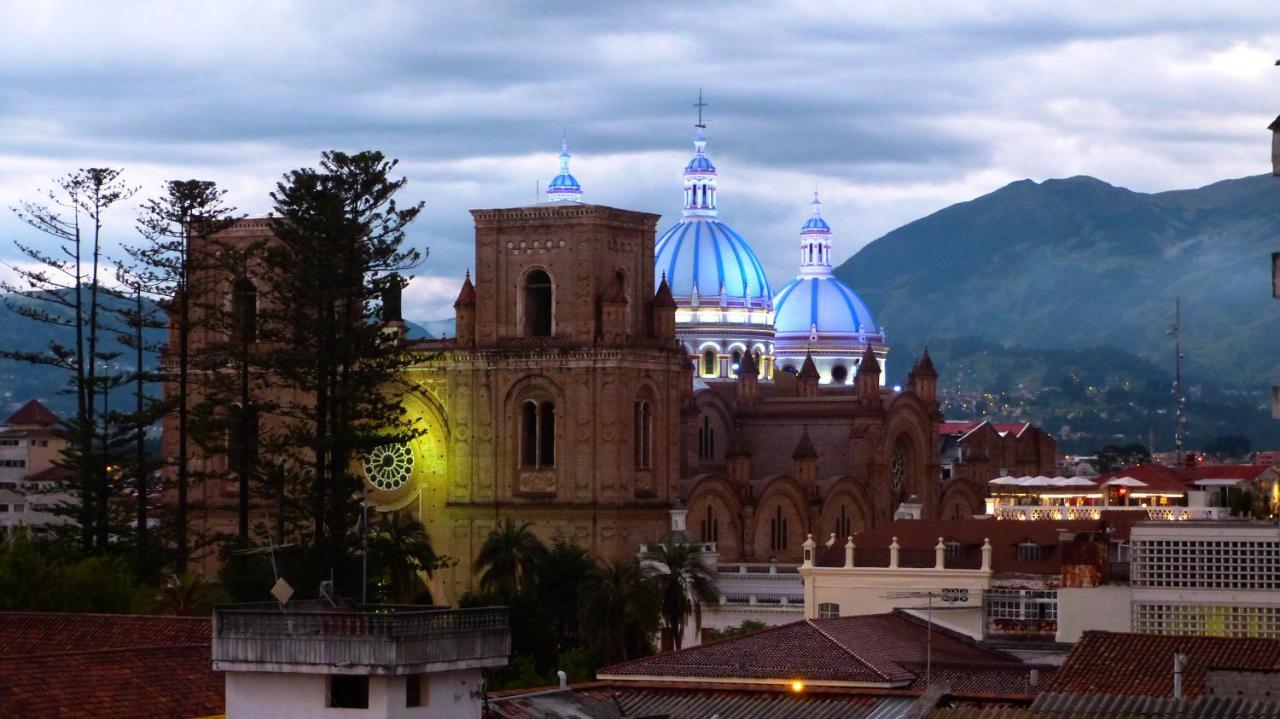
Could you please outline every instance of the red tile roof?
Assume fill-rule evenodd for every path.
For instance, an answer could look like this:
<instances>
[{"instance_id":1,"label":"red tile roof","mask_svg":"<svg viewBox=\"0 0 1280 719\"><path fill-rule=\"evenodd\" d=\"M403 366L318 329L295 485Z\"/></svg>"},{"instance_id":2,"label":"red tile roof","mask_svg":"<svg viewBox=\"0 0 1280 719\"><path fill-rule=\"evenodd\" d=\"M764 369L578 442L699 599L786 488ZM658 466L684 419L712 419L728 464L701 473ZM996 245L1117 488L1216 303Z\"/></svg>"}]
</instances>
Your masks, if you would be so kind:
<instances>
[{"instance_id":1,"label":"red tile roof","mask_svg":"<svg viewBox=\"0 0 1280 719\"><path fill-rule=\"evenodd\" d=\"M30 656L13 656L0 659L0 709L8 717L56 717L60 719L153 719L157 717L189 718L223 714L225 688L222 674L211 671L210 646L206 644L144 647Z\"/></svg>"},{"instance_id":2,"label":"red tile roof","mask_svg":"<svg viewBox=\"0 0 1280 719\"><path fill-rule=\"evenodd\" d=\"M599 670L598 678L617 681L631 679L655 680L660 677L671 681L726 680L788 682L796 679L812 683L853 682L871 686L909 688L922 676L929 638L927 624L902 612L895 613L800 621L696 647L617 664ZM972 665L987 669L1020 667L1016 657L984 647L962 635L934 625L932 633L933 661L957 666Z\"/></svg>"},{"instance_id":3,"label":"red tile roof","mask_svg":"<svg viewBox=\"0 0 1280 719\"><path fill-rule=\"evenodd\" d=\"M1280 640L1274 639L1189 636L1167 636L1088 631L1073 649L1064 664L1041 688L1045 692L1163 697L1172 695L1172 672L1174 651L1181 650L1185 656L1183 683L1184 697L1195 698L1205 693L1205 672L1210 669L1269 671L1280 669Z\"/></svg>"},{"instance_id":4,"label":"red tile roof","mask_svg":"<svg viewBox=\"0 0 1280 719\"><path fill-rule=\"evenodd\" d=\"M225 687L222 674L211 671L210 620L206 618L13 612L0 612L0 711L12 717L58 717L62 719L139 719L155 717L198 717L223 713Z\"/></svg>"},{"instance_id":5,"label":"red tile roof","mask_svg":"<svg viewBox=\"0 0 1280 719\"><path fill-rule=\"evenodd\" d=\"M22 612L0 612L0 657L172 645L188 645L201 644L208 647L211 641L211 622L209 618L155 616Z\"/></svg>"},{"instance_id":6,"label":"red tile roof","mask_svg":"<svg viewBox=\"0 0 1280 719\"><path fill-rule=\"evenodd\" d=\"M9 425L20 425L51 426L59 422L59 418L44 405L36 399L32 399L12 414L5 422Z\"/></svg>"}]
</instances>

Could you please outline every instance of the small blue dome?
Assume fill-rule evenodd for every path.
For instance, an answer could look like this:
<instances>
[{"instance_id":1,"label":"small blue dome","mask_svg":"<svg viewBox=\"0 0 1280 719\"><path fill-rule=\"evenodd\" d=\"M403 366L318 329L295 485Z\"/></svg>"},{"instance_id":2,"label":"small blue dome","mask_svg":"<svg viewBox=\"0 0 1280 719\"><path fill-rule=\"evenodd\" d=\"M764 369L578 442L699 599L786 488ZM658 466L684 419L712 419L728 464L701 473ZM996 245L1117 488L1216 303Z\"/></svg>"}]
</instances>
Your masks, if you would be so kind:
<instances>
[{"instance_id":1,"label":"small blue dome","mask_svg":"<svg viewBox=\"0 0 1280 719\"><path fill-rule=\"evenodd\" d=\"M829 234L831 230L827 222L819 215L815 215L810 217L804 224L801 229L801 233L820 232L824 232Z\"/></svg>"},{"instance_id":2,"label":"small blue dome","mask_svg":"<svg viewBox=\"0 0 1280 719\"><path fill-rule=\"evenodd\" d=\"M716 168L707 155L700 153L694 155L685 168L685 173L692 173L707 174L716 172Z\"/></svg>"},{"instance_id":3,"label":"small blue dome","mask_svg":"<svg viewBox=\"0 0 1280 719\"><path fill-rule=\"evenodd\" d=\"M841 281L830 275L800 276L782 288L774 299L775 326L780 344L785 334L809 336L815 327L818 335L879 335L879 331L867 306L857 294Z\"/></svg>"},{"instance_id":4,"label":"small blue dome","mask_svg":"<svg viewBox=\"0 0 1280 719\"><path fill-rule=\"evenodd\" d=\"M548 184L545 193L546 199L551 202L580 202L583 194L581 186L576 178L570 173L569 164L571 157L567 145L567 139L562 139L562 151L559 157L560 163L560 172Z\"/></svg>"},{"instance_id":5,"label":"small blue dome","mask_svg":"<svg viewBox=\"0 0 1280 719\"><path fill-rule=\"evenodd\" d=\"M685 218L658 237L655 252L655 270L658 275L665 275L677 302L692 295L695 287L703 303L711 303L719 296L722 286L728 299L741 301L745 296L759 306L766 305L771 297L771 289L763 266L746 241L725 223L710 217Z\"/></svg>"},{"instance_id":6,"label":"small blue dome","mask_svg":"<svg viewBox=\"0 0 1280 719\"><path fill-rule=\"evenodd\" d=\"M566 173L555 176L548 185L548 191L558 189L560 190L571 189L581 191L581 186L574 176Z\"/></svg>"}]
</instances>

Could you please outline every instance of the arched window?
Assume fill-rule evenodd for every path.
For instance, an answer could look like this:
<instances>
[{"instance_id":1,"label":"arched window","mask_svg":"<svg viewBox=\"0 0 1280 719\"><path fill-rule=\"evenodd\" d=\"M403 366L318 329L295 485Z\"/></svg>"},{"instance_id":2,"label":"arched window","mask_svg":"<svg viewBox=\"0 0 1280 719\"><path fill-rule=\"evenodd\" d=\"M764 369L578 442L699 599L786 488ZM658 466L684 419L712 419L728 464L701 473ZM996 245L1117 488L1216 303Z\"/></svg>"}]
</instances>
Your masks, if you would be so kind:
<instances>
[{"instance_id":1,"label":"arched window","mask_svg":"<svg viewBox=\"0 0 1280 719\"><path fill-rule=\"evenodd\" d=\"M519 454L521 468L549 468L555 465L555 404L550 401L527 400L521 404L520 415L520 441Z\"/></svg>"},{"instance_id":2,"label":"arched window","mask_svg":"<svg viewBox=\"0 0 1280 719\"><path fill-rule=\"evenodd\" d=\"M787 529L788 521L783 512L782 506L779 503L776 507L774 516L770 520L770 550L776 552L787 550Z\"/></svg>"},{"instance_id":3,"label":"arched window","mask_svg":"<svg viewBox=\"0 0 1280 719\"><path fill-rule=\"evenodd\" d=\"M715 377L718 373L718 357L716 351L712 349L708 349L703 353L702 360L702 374L706 377Z\"/></svg>"},{"instance_id":4,"label":"arched window","mask_svg":"<svg viewBox=\"0 0 1280 719\"><path fill-rule=\"evenodd\" d=\"M699 430L699 460L712 460L715 456L715 441L714 430L709 415L704 415Z\"/></svg>"},{"instance_id":5,"label":"arched window","mask_svg":"<svg viewBox=\"0 0 1280 719\"><path fill-rule=\"evenodd\" d=\"M534 337L551 336L553 328L553 290L551 280L548 274L541 270L533 270L526 275L523 297L524 305L524 335Z\"/></svg>"},{"instance_id":6,"label":"arched window","mask_svg":"<svg viewBox=\"0 0 1280 719\"><path fill-rule=\"evenodd\" d=\"M701 541L705 543L718 542L718 518L716 517L710 504L706 507L705 515L700 521L700 535Z\"/></svg>"},{"instance_id":7,"label":"arched window","mask_svg":"<svg viewBox=\"0 0 1280 719\"><path fill-rule=\"evenodd\" d=\"M735 375L739 370L741 361L743 354L742 350L734 349L731 356L732 357L731 366L732 371Z\"/></svg>"},{"instance_id":8,"label":"arched window","mask_svg":"<svg viewBox=\"0 0 1280 719\"><path fill-rule=\"evenodd\" d=\"M650 469L652 465L652 433L653 429L652 406L648 400L637 400L635 404L635 435L634 439L635 451L635 465L637 469Z\"/></svg>"},{"instance_id":9,"label":"arched window","mask_svg":"<svg viewBox=\"0 0 1280 719\"><path fill-rule=\"evenodd\" d=\"M837 537L845 538L853 535L851 518L848 513L847 505L842 504L840 508L840 513L835 522L835 533Z\"/></svg>"},{"instance_id":10,"label":"arched window","mask_svg":"<svg viewBox=\"0 0 1280 719\"><path fill-rule=\"evenodd\" d=\"M258 299L256 288L252 281L244 277L239 277L233 282L231 297L231 335L233 340L237 342L252 342L256 340L256 334Z\"/></svg>"}]
</instances>

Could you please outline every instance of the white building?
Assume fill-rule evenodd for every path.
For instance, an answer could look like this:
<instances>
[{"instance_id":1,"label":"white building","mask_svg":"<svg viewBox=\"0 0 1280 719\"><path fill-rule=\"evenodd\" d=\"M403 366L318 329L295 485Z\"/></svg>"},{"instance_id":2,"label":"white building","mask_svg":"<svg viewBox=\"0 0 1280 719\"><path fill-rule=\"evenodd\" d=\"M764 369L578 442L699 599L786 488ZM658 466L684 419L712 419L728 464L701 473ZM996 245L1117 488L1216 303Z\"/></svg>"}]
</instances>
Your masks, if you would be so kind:
<instances>
[{"instance_id":1,"label":"white building","mask_svg":"<svg viewBox=\"0 0 1280 719\"><path fill-rule=\"evenodd\" d=\"M12 526L39 526L69 521L66 517L53 513L56 506L70 502L71 496L66 492L65 481L71 476L68 471L55 465L67 443L65 436L57 430L58 417L37 400L31 400L10 416L0 428L0 535Z\"/></svg>"},{"instance_id":2,"label":"white building","mask_svg":"<svg viewBox=\"0 0 1280 719\"><path fill-rule=\"evenodd\" d=\"M444 719L481 716L483 704L482 668L506 666L511 640L505 607L454 610L431 607L376 606L351 609L334 608L323 602L286 605L235 605L215 610L212 653L214 670L226 673L226 719L309 719L320 716L342 719Z\"/></svg>"}]
</instances>

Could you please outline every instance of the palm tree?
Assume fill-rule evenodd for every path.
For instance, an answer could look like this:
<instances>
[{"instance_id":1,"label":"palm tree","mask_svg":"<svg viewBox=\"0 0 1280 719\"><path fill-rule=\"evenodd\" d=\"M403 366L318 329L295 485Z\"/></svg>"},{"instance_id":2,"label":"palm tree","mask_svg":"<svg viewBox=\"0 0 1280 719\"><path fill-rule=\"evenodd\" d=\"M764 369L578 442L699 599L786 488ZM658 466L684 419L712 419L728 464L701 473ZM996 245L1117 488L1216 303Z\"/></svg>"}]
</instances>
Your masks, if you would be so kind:
<instances>
[{"instance_id":1,"label":"palm tree","mask_svg":"<svg viewBox=\"0 0 1280 719\"><path fill-rule=\"evenodd\" d=\"M476 559L476 567L483 570L480 580L480 587L482 591L508 594L521 591L526 588L536 575L537 567L547 551L543 544L530 529L530 523L517 524L511 518L507 518L492 530L482 545Z\"/></svg>"},{"instance_id":2,"label":"palm tree","mask_svg":"<svg viewBox=\"0 0 1280 719\"><path fill-rule=\"evenodd\" d=\"M208 614L220 598L220 592L217 587L207 581L205 576L188 567L182 572L168 575L152 601L153 611L162 614L189 616Z\"/></svg>"},{"instance_id":3,"label":"palm tree","mask_svg":"<svg viewBox=\"0 0 1280 719\"><path fill-rule=\"evenodd\" d=\"M652 547L646 554L646 560L652 563L652 579L657 587L660 600L660 611L664 626L671 631L673 646L678 650L682 647L683 634L688 618L692 613L695 623L695 630L700 630L702 602L716 602L718 598L713 571L703 562L699 545L667 541Z\"/></svg>"},{"instance_id":4,"label":"palm tree","mask_svg":"<svg viewBox=\"0 0 1280 719\"><path fill-rule=\"evenodd\" d=\"M602 562L597 563L595 572L585 580L581 588L580 610L583 636L594 636L600 647L600 656L606 665L623 661L641 653L659 624L659 599L656 586L642 571L636 561Z\"/></svg>"},{"instance_id":5,"label":"palm tree","mask_svg":"<svg viewBox=\"0 0 1280 719\"><path fill-rule=\"evenodd\" d=\"M421 522L407 514L385 514L369 538L370 563L389 581L392 598L398 603L411 603L422 599L425 588L417 573L422 571L430 578L441 561L434 551L430 537Z\"/></svg>"}]
</instances>

